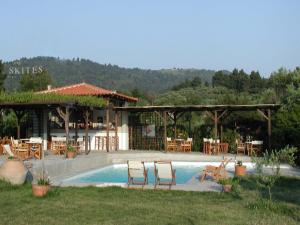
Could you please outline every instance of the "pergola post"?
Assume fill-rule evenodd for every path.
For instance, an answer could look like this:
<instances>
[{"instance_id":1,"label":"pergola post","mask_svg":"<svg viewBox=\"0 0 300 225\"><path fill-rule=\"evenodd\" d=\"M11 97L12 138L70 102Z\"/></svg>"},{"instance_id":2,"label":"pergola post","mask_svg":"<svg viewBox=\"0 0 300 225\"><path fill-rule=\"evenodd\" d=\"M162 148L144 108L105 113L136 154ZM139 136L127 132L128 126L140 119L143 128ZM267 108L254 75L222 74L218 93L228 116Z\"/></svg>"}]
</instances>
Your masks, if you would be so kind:
<instances>
[{"instance_id":1,"label":"pergola post","mask_svg":"<svg viewBox=\"0 0 300 225\"><path fill-rule=\"evenodd\" d=\"M188 118L189 118L188 123L188 131L189 129L188 134L190 138L191 136L191 123L192 115L190 111Z\"/></svg>"},{"instance_id":2,"label":"pergola post","mask_svg":"<svg viewBox=\"0 0 300 225\"><path fill-rule=\"evenodd\" d=\"M174 139L178 138L177 137L177 114L175 111L173 115L174 115Z\"/></svg>"},{"instance_id":3,"label":"pergola post","mask_svg":"<svg viewBox=\"0 0 300 225\"><path fill-rule=\"evenodd\" d=\"M215 132L214 137L215 135L215 140L217 140L218 134L218 114L216 109L214 112L214 119L215 129L214 134Z\"/></svg>"},{"instance_id":4,"label":"pergola post","mask_svg":"<svg viewBox=\"0 0 300 225\"><path fill-rule=\"evenodd\" d=\"M272 146L271 143L271 111L272 110L268 109L268 146L269 150L270 150Z\"/></svg>"},{"instance_id":5,"label":"pergola post","mask_svg":"<svg viewBox=\"0 0 300 225\"><path fill-rule=\"evenodd\" d=\"M107 99L106 114L106 149L108 153L109 151L109 100Z\"/></svg>"},{"instance_id":6,"label":"pergola post","mask_svg":"<svg viewBox=\"0 0 300 225\"><path fill-rule=\"evenodd\" d=\"M84 112L83 116L85 121L85 139L84 137L85 141L84 139L85 147L85 154L88 154L90 150L89 147L90 146L89 143L88 133L89 129L89 119L90 113L88 109L87 108Z\"/></svg>"},{"instance_id":7,"label":"pergola post","mask_svg":"<svg viewBox=\"0 0 300 225\"><path fill-rule=\"evenodd\" d=\"M76 115L75 117L75 142L77 142L78 136L78 120ZM77 113L76 112L76 114L77 114Z\"/></svg>"},{"instance_id":8,"label":"pergola post","mask_svg":"<svg viewBox=\"0 0 300 225\"><path fill-rule=\"evenodd\" d=\"M118 138L118 113L119 112L115 111L115 120L114 118L115 122L115 151L119 150L118 149L118 143L119 145Z\"/></svg>"},{"instance_id":9,"label":"pergola post","mask_svg":"<svg viewBox=\"0 0 300 225\"><path fill-rule=\"evenodd\" d=\"M267 120L268 126L268 149L270 150L272 146L271 143L271 109L267 109L267 111L265 112L259 109L256 110Z\"/></svg>"},{"instance_id":10,"label":"pergola post","mask_svg":"<svg viewBox=\"0 0 300 225\"><path fill-rule=\"evenodd\" d=\"M223 126L224 125L220 124L220 141L222 144L223 140Z\"/></svg>"},{"instance_id":11,"label":"pergola post","mask_svg":"<svg viewBox=\"0 0 300 225\"><path fill-rule=\"evenodd\" d=\"M163 116L164 130L164 150L167 151L167 112L165 111L163 111Z\"/></svg>"}]
</instances>

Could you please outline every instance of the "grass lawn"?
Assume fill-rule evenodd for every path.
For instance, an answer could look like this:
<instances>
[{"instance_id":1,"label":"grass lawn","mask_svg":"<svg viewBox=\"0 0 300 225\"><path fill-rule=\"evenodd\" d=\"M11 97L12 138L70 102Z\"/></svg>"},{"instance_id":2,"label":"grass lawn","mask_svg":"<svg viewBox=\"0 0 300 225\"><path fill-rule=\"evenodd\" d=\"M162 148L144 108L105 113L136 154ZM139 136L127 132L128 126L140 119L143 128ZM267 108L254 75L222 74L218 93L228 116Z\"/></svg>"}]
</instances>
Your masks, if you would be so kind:
<instances>
[{"instance_id":1,"label":"grass lawn","mask_svg":"<svg viewBox=\"0 0 300 225\"><path fill-rule=\"evenodd\" d=\"M51 192L44 198L36 198L31 195L31 186L27 184L22 186L12 186L4 182L0 182L0 225L39 224L73 224L155 224L225 224L281 224L300 224L300 179L283 177L279 181L273 191L274 204L268 208L265 203L267 197L265 192L256 188L255 181L250 177L242 180L237 192L230 194L222 193L170 191L160 190L139 190L125 189L113 187L107 188L88 187L84 188L52 188Z\"/></svg>"}]
</instances>

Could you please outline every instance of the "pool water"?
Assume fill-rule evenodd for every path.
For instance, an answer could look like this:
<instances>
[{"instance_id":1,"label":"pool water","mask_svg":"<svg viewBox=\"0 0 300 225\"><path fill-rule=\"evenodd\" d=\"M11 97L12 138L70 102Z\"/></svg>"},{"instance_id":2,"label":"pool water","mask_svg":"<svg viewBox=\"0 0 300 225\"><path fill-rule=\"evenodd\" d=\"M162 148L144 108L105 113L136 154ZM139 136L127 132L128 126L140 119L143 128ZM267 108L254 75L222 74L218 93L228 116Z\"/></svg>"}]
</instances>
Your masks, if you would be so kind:
<instances>
[{"instance_id":1,"label":"pool water","mask_svg":"<svg viewBox=\"0 0 300 225\"><path fill-rule=\"evenodd\" d=\"M115 164L106 167L94 170L84 173L75 176L64 180L63 183L127 183L128 179L128 171L127 164ZM176 169L176 184L182 184L186 183L194 177L198 178L201 173L206 165L213 165L217 166L220 165L220 162L216 162L212 163L212 162L207 163L201 162L172 162L173 169ZM154 174L154 163L145 163L145 166L148 170L148 183L153 184L155 179ZM234 163L229 163L225 169L231 174L234 170Z\"/></svg>"}]
</instances>

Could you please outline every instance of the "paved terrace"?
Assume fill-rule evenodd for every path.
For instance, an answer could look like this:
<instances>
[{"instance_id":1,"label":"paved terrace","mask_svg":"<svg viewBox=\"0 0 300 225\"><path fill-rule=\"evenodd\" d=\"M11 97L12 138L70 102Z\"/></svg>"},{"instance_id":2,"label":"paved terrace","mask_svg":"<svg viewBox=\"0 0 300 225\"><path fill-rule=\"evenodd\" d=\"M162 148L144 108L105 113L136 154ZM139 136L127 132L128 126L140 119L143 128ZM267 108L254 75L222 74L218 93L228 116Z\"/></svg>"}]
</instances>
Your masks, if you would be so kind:
<instances>
[{"instance_id":1,"label":"paved terrace","mask_svg":"<svg viewBox=\"0 0 300 225\"><path fill-rule=\"evenodd\" d=\"M81 173L107 166L108 165L125 163L129 160L139 160L152 162L156 160L187 161L185 162L221 162L224 157L233 159L232 164L236 158L236 160L241 160L244 162L251 162L251 158L247 156L229 154L225 155L205 155L199 152L187 153L170 153L155 151L142 151L133 150L129 151L119 151L115 152L91 151L89 155L82 154L77 156L75 159L67 159L63 156L52 155L46 151L44 160L35 160L35 159L24 161L25 164L29 169L32 174L37 174L41 172L43 163L44 163L47 172L51 179L53 185L64 186L85 186L89 185L102 186L108 186L109 184L94 184L89 183L75 184L70 184L62 183L62 180ZM186 184L179 184L171 188L173 189L180 190L203 191L220 191L222 186L212 181L208 180L202 183L199 182L199 178L201 171ZM300 176L300 170L296 168L285 167L281 170L283 175ZM6 157L2 156L0 158L0 164L2 164ZM145 189L153 189L153 185L147 185ZM29 174L29 179L32 178Z\"/></svg>"}]
</instances>

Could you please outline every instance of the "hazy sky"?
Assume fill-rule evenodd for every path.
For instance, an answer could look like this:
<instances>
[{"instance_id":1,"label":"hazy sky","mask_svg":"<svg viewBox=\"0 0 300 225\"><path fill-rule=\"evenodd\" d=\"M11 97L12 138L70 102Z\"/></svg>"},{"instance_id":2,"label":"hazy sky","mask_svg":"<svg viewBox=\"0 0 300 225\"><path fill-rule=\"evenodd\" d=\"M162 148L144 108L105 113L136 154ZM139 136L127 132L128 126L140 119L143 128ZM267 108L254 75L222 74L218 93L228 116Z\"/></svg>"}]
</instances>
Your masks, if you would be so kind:
<instances>
[{"instance_id":1,"label":"hazy sky","mask_svg":"<svg viewBox=\"0 0 300 225\"><path fill-rule=\"evenodd\" d=\"M87 58L100 63L109 63L127 67L137 67L154 69L179 67L184 68L226 69L243 68L248 72L252 70L258 70L265 76L282 66L291 69L300 65L300 0L221 0L217 1L161 0L109 0L105 1L73 0L45 0L35 1L31 0L23 1L7 0L0 3L0 13L1 28L0 37L0 59L7 61L22 57L45 56L52 56L64 58L71 58L76 57Z\"/></svg>"}]
</instances>

